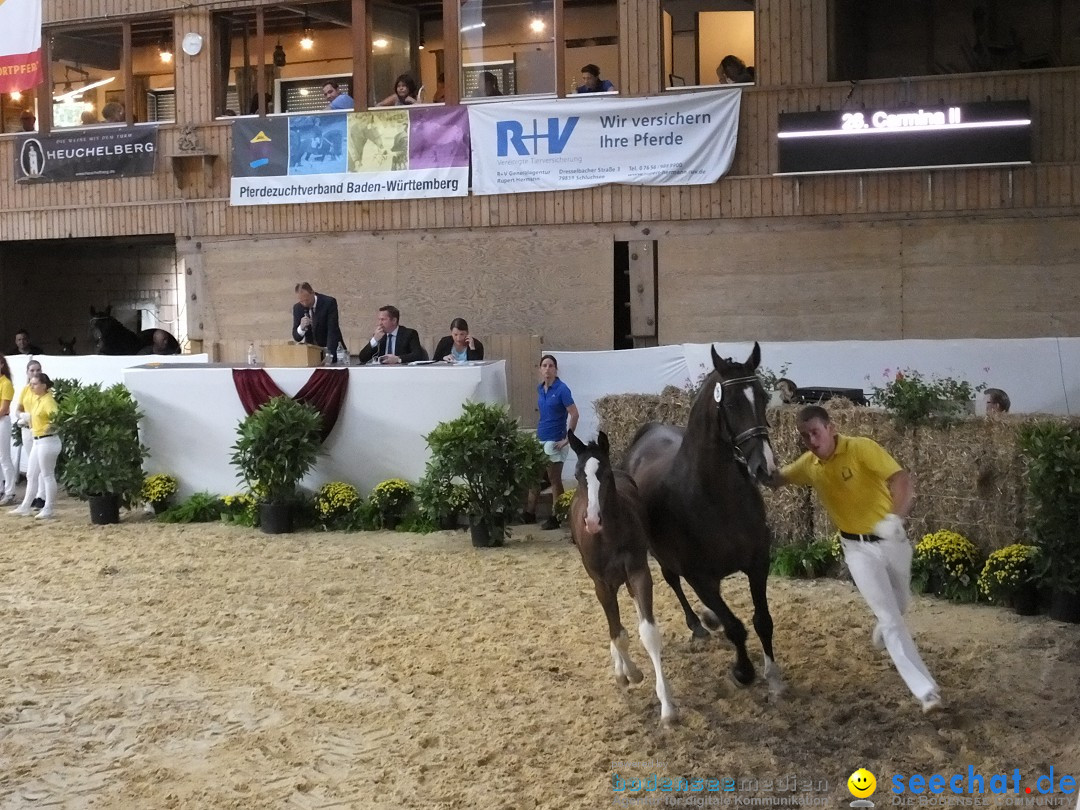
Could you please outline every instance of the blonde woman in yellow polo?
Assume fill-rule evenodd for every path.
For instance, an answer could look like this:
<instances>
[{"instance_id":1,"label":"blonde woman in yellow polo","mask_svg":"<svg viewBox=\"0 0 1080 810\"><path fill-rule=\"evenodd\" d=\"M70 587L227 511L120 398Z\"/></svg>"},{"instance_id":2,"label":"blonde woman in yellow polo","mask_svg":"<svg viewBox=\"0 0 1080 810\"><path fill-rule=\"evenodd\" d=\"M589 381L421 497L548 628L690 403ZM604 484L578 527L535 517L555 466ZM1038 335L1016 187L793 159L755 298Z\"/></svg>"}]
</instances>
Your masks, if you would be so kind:
<instances>
[{"instance_id":1,"label":"blonde woman in yellow polo","mask_svg":"<svg viewBox=\"0 0 1080 810\"><path fill-rule=\"evenodd\" d=\"M875 647L887 650L902 679L921 704L924 712L938 711L943 707L938 686L923 662L903 617L909 603L912 551L903 522L909 514L915 496L910 476L880 445L868 438L839 435L826 410L818 405L801 409L796 423L807 452L777 473L771 483L774 487L787 484L812 486L841 535L845 561L855 584L878 620L871 637Z\"/></svg>"},{"instance_id":2,"label":"blonde woman in yellow polo","mask_svg":"<svg viewBox=\"0 0 1080 810\"><path fill-rule=\"evenodd\" d=\"M28 422L35 439L28 464L27 487L22 504L9 514L28 516L32 514L32 502L40 481L44 481L45 494L44 505L36 518L50 518L54 516L57 487L55 468L62 444L53 423L57 408L57 404L51 392L52 382L45 373L37 373L30 378L29 387L35 395L28 412L22 414L19 421Z\"/></svg>"},{"instance_id":3,"label":"blonde woman in yellow polo","mask_svg":"<svg viewBox=\"0 0 1080 810\"><path fill-rule=\"evenodd\" d=\"M26 369L26 378L27 382L20 391L18 399L14 401L14 412L12 416L13 423L18 424L20 415L29 412L35 397L28 382L32 376L42 371L41 363L35 359L31 359L28 363ZM32 452L33 440L33 434L29 427L23 427L21 431L22 439L22 448L20 454L20 462L17 467L21 466L21 458L24 454L28 461ZM41 482L31 507L38 508L44 507L44 486Z\"/></svg>"},{"instance_id":4,"label":"blonde woman in yellow polo","mask_svg":"<svg viewBox=\"0 0 1080 810\"><path fill-rule=\"evenodd\" d=\"M3 477L3 494L0 498L0 505L7 505L15 502L15 488L18 478L11 456L11 418L10 411L14 395L14 390L10 368L5 357L0 354L0 471Z\"/></svg>"}]
</instances>

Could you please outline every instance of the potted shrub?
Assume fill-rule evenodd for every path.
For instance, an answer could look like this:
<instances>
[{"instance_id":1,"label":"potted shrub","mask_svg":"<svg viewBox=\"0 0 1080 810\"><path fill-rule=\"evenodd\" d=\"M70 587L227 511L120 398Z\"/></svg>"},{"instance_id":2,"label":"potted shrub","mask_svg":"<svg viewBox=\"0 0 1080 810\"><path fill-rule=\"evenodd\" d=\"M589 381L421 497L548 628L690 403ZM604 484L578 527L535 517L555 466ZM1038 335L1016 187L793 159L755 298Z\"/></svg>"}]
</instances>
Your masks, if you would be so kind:
<instances>
[{"instance_id":1,"label":"potted shrub","mask_svg":"<svg viewBox=\"0 0 1080 810\"><path fill-rule=\"evenodd\" d=\"M1039 547L1022 544L1013 544L990 553L978 580L979 590L992 602L1011 606L1020 615L1036 615L1039 608L1039 598L1037 574L1039 555Z\"/></svg>"},{"instance_id":2,"label":"potted shrub","mask_svg":"<svg viewBox=\"0 0 1080 810\"><path fill-rule=\"evenodd\" d=\"M259 501L260 526L265 533L291 533L299 483L313 467L319 453L321 417L314 409L285 396L273 398L243 420L238 427L238 440L233 446L232 464L238 468L238 474Z\"/></svg>"},{"instance_id":3,"label":"potted shrub","mask_svg":"<svg viewBox=\"0 0 1080 810\"><path fill-rule=\"evenodd\" d=\"M945 597L955 601L977 601L978 550L970 540L957 532L942 530L924 536L915 547L912 563L912 581L917 590Z\"/></svg>"},{"instance_id":4,"label":"potted shrub","mask_svg":"<svg viewBox=\"0 0 1080 810\"><path fill-rule=\"evenodd\" d=\"M449 530L458 528L460 516L468 513L469 501L468 489L462 484L454 483L449 475L443 475L429 462L427 471L417 486L416 497L422 514L440 529Z\"/></svg>"},{"instance_id":5,"label":"potted shrub","mask_svg":"<svg viewBox=\"0 0 1080 810\"><path fill-rule=\"evenodd\" d=\"M172 497L178 492L178 482L176 478L168 474L160 473L148 476L144 480L140 495L142 501L151 505L156 515L160 514L170 505Z\"/></svg>"},{"instance_id":6,"label":"potted shrub","mask_svg":"<svg viewBox=\"0 0 1080 810\"><path fill-rule=\"evenodd\" d=\"M414 490L412 486L404 480L395 478L383 481L372 490L369 503L379 527L392 530L396 528L413 498Z\"/></svg>"},{"instance_id":7,"label":"potted shrub","mask_svg":"<svg viewBox=\"0 0 1080 810\"><path fill-rule=\"evenodd\" d=\"M917 371L910 369L896 370L894 376L889 369L885 374L888 379L884 386L872 386L873 402L893 414L899 421L911 424L919 424L933 419L948 421L974 414L975 395L987 387L984 383L973 385L966 381L950 377L925 377Z\"/></svg>"},{"instance_id":8,"label":"potted shrub","mask_svg":"<svg viewBox=\"0 0 1080 810\"><path fill-rule=\"evenodd\" d=\"M569 516L570 506L576 490L570 489L563 492L552 504L552 516L561 526L565 525Z\"/></svg>"},{"instance_id":9,"label":"potted shrub","mask_svg":"<svg viewBox=\"0 0 1080 810\"><path fill-rule=\"evenodd\" d=\"M1076 530L1080 523L1080 429L1061 422L1040 421L1023 425L1017 439L1027 462L1025 477L1031 512L1030 528L1040 553L1039 577L1053 590L1049 615L1056 620L1080 623L1080 533Z\"/></svg>"},{"instance_id":10,"label":"potted shrub","mask_svg":"<svg viewBox=\"0 0 1080 810\"><path fill-rule=\"evenodd\" d=\"M64 465L59 474L60 482L71 495L89 502L91 522L97 524L118 523L120 505L131 506L138 501L144 479L142 464L149 451L139 442L138 425L141 414L128 389L119 383L103 390L99 383L71 389L59 400L55 423L63 445Z\"/></svg>"},{"instance_id":11,"label":"potted shrub","mask_svg":"<svg viewBox=\"0 0 1080 810\"><path fill-rule=\"evenodd\" d=\"M432 453L429 471L447 478L463 481L468 491L469 513L473 545L482 546L502 546L510 517L516 512L530 487L540 480L546 461L541 446L533 433L521 431L505 407L486 403L466 403L459 418L439 424L426 438Z\"/></svg>"}]
</instances>

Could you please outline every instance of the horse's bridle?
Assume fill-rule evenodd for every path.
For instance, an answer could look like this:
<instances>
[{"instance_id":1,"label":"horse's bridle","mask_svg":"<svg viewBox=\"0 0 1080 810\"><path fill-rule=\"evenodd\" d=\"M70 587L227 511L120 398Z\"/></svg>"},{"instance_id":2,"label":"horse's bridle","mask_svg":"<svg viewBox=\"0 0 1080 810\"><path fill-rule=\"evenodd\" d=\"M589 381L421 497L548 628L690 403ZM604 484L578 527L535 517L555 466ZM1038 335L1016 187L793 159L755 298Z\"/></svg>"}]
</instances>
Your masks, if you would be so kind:
<instances>
[{"instance_id":1,"label":"horse's bridle","mask_svg":"<svg viewBox=\"0 0 1080 810\"><path fill-rule=\"evenodd\" d=\"M753 438L759 438L768 439L768 428L764 425L757 425L735 435L731 440L736 461L744 466L749 473L748 461L741 449L741 444ZM722 390L732 386L758 382L757 374L728 380L724 380L720 383ZM722 407L722 401L717 404L718 409Z\"/></svg>"}]
</instances>

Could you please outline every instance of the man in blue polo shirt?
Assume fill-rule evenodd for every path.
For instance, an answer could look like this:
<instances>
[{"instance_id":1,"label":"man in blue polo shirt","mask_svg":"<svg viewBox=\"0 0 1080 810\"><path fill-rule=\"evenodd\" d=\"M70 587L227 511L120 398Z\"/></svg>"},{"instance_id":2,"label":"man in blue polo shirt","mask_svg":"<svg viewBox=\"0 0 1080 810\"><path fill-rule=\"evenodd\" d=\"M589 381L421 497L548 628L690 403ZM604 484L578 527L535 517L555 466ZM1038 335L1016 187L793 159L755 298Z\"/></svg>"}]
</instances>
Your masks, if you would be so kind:
<instances>
[{"instance_id":1,"label":"man in blue polo shirt","mask_svg":"<svg viewBox=\"0 0 1080 810\"><path fill-rule=\"evenodd\" d=\"M333 110L353 110L354 106L354 99L346 92L340 90L336 84L332 82L327 82L323 85L322 90L324 97L329 103L329 108Z\"/></svg>"},{"instance_id":2,"label":"man in blue polo shirt","mask_svg":"<svg viewBox=\"0 0 1080 810\"><path fill-rule=\"evenodd\" d=\"M582 77L582 84L577 86L576 93L593 93L606 92L616 90L613 84L610 80L600 79L600 70L598 66L590 63L586 65L581 69Z\"/></svg>"}]
</instances>

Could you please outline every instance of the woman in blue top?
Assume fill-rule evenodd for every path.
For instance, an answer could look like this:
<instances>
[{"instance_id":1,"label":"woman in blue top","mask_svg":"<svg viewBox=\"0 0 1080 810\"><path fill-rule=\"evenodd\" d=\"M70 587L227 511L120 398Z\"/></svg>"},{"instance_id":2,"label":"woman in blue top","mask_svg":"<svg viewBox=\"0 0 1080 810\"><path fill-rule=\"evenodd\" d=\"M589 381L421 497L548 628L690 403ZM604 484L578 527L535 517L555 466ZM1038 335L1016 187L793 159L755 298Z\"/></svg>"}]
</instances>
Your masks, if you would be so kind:
<instances>
[{"instance_id":1,"label":"woman in blue top","mask_svg":"<svg viewBox=\"0 0 1080 810\"><path fill-rule=\"evenodd\" d=\"M537 388L539 417L537 437L542 444L548 459L547 473L551 488L553 506L563 493L562 478L563 464L568 454L567 432L576 428L580 415L569 388L557 375L557 362L553 355L547 354L541 358L540 373L541 381ZM555 529L559 527L558 521L552 516L542 525L542 529ZM535 514L536 493L530 493L529 513Z\"/></svg>"}]
</instances>

